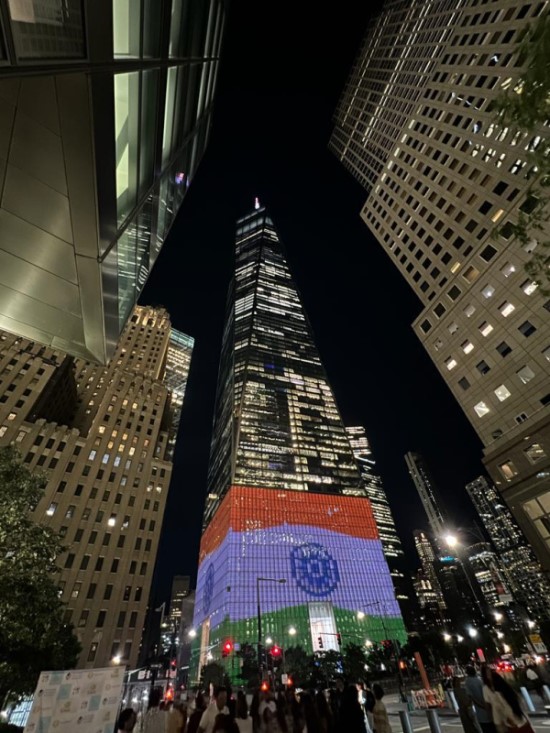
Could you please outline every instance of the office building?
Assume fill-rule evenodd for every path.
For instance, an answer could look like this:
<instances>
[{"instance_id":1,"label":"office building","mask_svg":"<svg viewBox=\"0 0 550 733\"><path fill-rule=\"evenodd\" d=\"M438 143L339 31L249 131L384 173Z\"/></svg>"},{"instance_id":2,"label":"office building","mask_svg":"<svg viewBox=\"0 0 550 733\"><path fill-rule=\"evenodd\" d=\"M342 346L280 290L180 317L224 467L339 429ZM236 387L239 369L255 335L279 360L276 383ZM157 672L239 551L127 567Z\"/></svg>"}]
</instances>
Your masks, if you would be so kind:
<instances>
[{"instance_id":1,"label":"office building","mask_svg":"<svg viewBox=\"0 0 550 733\"><path fill-rule=\"evenodd\" d=\"M446 617L447 606L436 571L437 558L430 540L425 532L418 530L413 533L416 550L420 560L421 566L414 583L418 601L421 609L429 606L439 623L443 623ZM426 595L425 591L428 591L429 599Z\"/></svg>"},{"instance_id":2,"label":"office building","mask_svg":"<svg viewBox=\"0 0 550 733\"><path fill-rule=\"evenodd\" d=\"M404 638L404 628L370 504L352 450L276 230L265 208L256 203L256 209L238 221L236 241L236 272L230 288L219 375L203 532L200 551L194 623L197 631L196 648L203 664L207 654L222 658L222 644L228 639L240 644L267 644L268 637L282 646L298 644L310 652L320 649L338 649L338 633L342 640ZM258 605L261 625L258 629Z\"/></svg>"},{"instance_id":3,"label":"office building","mask_svg":"<svg viewBox=\"0 0 550 733\"><path fill-rule=\"evenodd\" d=\"M505 608L513 604L514 599L508 585L499 559L494 551L488 543L478 543L465 548L465 560L470 568L470 572L475 580L476 586L480 588L485 605L489 609Z\"/></svg>"},{"instance_id":4,"label":"office building","mask_svg":"<svg viewBox=\"0 0 550 733\"><path fill-rule=\"evenodd\" d=\"M421 500L424 509L426 513L432 534L439 548L442 543L446 528L449 526L444 511L439 493L429 469L423 457L417 453L409 452L405 456L405 460L409 473Z\"/></svg>"},{"instance_id":5,"label":"office building","mask_svg":"<svg viewBox=\"0 0 550 733\"><path fill-rule=\"evenodd\" d=\"M517 603L524 609L523 616L527 615L531 619L540 621L550 618L550 584L532 550L498 491L483 475L466 485L466 490L497 553L506 581Z\"/></svg>"},{"instance_id":6,"label":"office building","mask_svg":"<svg viewBox=\"0 0 550 733\"><path fill-rule=\"evenodd\" d=\"M512 225L522 213L532 212L540 203L529 191L536 172L528 153L541 143L540 131L522 135L496 125L492 103L502 92L520 92L523 56L515 52L523 32L548 6L536 0L413 0L410 4L396 0L388 2L370 27L339 104L330 148L367 191L361 217L419 298L424 308L412 326L484 444L484 462L495 484L534 549L546 572L550 570L550 425L548 375L550 355L550 302L524 270L525 265L542 246L537 235L525 242L516 240Z\"/></svg>"},{"instance_id":7,"label":"office building","mask_svg":"<svg viewBox=\"0 0 550 733\"><path fill-rule=\"evenodd\" d=\"M396 526L381 477L376 472L375 463L365 430L361 425L346 428L355 459L359 466L360 474L370 502L385 556L389 566L397 598L403 611L403 605L408 599L404 586L404 573L400 562L404 554L400 539L397 533Z\"/></svg>"},{"instance_id":8,"label":"office building","mask_svg":"<svg viewBox=\"0 0 550 733\"><path fill-rule=\"evenodd\" d=\"M82 647L78 667L104 667L115 661L135 667L138 654L172 469L169 452L173 406L165 380L170 369L166 357L173 329L166 310L136 306L124 330L115 354L105 368L5 332L0 332L0 445L15 444L30 471L43 471L47 479L45 494L33 513L35 518L57 530L68 550L59 558L61 598L67 607L67 620L73 623Z\"/></svg>"},{"instance_id":9,"label":"office building","mask_svg":"<svg viewBox=\"0 0 550 733\"><path fill-rule=\"evenodd\" d=\"M123 328L157 258L203 154L208 140L225 18L224 0L157 1L153 0L48 0L9 0L0 18L0 173L0 328L81 358L105 364L114 353Z\"/></svg>"}]
</instances>

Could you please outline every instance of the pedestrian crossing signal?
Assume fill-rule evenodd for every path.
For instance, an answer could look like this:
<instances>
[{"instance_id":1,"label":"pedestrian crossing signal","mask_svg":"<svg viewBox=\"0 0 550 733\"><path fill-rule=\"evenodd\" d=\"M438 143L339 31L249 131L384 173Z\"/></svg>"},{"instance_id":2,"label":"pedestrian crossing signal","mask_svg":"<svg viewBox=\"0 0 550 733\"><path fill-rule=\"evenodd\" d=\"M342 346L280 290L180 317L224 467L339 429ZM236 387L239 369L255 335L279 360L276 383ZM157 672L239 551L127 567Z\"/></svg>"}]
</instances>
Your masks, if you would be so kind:
<instances>
[{"instance_id":1,"label":"pedestrian crossing signal","mask_svg":"<svg viewBox=\"0 0 550 733\"><path fill-rule=\"evenodd\" d=\"M222 650L222 657L226 657L232 653L234 646L233 648L233 643L229 640L227 640L224 644Z\"/></svg>"},{"instance_id":2,"label":"pedestrian crossing signal","mask_svg":"<svg viewBox=\"0 0 550 733\"><path fill-rule=\"evenodd\" d=\"M324 648L322 636L319 636L318 639L318 645L319 649L323 649Z\"/></svg>"}]
</instances>

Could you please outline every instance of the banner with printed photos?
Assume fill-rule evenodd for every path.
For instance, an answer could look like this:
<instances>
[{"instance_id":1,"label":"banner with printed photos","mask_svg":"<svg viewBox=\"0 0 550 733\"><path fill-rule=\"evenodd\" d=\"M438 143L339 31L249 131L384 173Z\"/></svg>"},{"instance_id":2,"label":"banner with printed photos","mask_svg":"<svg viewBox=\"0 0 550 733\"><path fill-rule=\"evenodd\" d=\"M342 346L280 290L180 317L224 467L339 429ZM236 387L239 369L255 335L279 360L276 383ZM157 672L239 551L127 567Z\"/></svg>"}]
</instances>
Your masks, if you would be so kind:
<instances>
[{"instance_id":1,"label":"banner with printed photos","mask_svg":"<svg viewBox=\"0 0 550 733\"><path fill-rule=\"evenodd\" d=\"M35 691L32 707L23 733L113 733L121 701L125 667L113 667L98 669L42 672Z\"/></svg>"}]
</instances>

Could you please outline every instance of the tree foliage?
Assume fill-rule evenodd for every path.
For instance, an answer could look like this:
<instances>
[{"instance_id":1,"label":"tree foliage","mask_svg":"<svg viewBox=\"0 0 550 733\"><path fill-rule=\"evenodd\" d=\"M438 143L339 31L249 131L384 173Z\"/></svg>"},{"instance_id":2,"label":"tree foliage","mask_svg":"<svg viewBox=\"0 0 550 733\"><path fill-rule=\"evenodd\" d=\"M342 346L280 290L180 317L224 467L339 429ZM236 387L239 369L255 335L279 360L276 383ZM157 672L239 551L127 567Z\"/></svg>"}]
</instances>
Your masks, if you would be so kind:
<instances>
[{"instance_id":1,"label":"tree foliage","mask_svg":"<svg viewBox=\"0 0 550 733\"><path fill-rule=\"evenodd\" d=\"M367 657L363 647L354 643L347 643L344 649L342 661L344 674L347 679L353 682L363 679L366 675L365 665L367 664Z\"/></svg>"},{"instance_id":2,"label":"tree foliage","mask_svg":"<svg viewBox=\"0 0 550 733\"><path fill-rule=\"evenodd\" d=\"M532 257L525 267L527 273L539 286L544 295L550 295L550 241L546 234L549 216L548 209L549 200L547 191L550 184L550 139L548 135L548 124L550 120L550 15L547 11L528 29L520 42L518 50L518 63L523 66L523 72L518 82L500 95L492 104L500 130L507 129L514 144L526 145L528 153L526 178L531 181L525 206L520 207L520 212L515 222L509 222L500 229L500 234L507 227L507 236L514 235L521 245L536 246Z\"/></svg>"},{"instance_id":3,"label":"tree foliage","mask_svg":"<svg viewBox=\"0 0 550 733\"><path fill-rule=\"evenodd\" d=\"M299 687L305 687L309 686L313 671L313 655L309 654L300 646L296 646L287 649L285 653L285 668L292 678L295 685Z\"/></svg>"},{"instance_id":4,"label":"tree foliage","mask_svg":"<svg viewBox=\"0 0 550 733\"><path fill-rule=\"evenodd\" d=\"M55 576L57 571L56 558L63 550L58 537L52 529L33 521L31 512L43 495L46 480L29 472L13 447L0 448L0 702L9 694L15 696L32 692L41 671L47 669L61 669L74 667L81 647L72 632L72 627L63 622L63 609Z\"/></svg>"}]
</instances>

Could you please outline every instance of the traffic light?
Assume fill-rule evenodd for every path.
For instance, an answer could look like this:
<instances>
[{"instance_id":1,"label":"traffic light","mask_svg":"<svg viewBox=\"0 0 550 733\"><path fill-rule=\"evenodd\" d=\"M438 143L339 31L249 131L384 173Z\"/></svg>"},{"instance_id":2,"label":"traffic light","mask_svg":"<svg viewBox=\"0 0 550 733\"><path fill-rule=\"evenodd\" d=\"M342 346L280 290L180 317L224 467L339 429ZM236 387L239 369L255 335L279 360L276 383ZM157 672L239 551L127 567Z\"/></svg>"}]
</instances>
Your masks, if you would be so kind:
<instances>
[{"instance_id":1,"label":"traffic light","mask_svg":"<svg viewBox=\"0 0 550 733\"><path fill-rule=\"evenodd\" d=\"M229 656L232 652L234 647L233 648L233 644L231 640L227 640L223 645L222 652L222 656L225 657Z\"/></svg>"},{"instance_id":2,"label":"traffic light","mask_svg":"<svg viewBox=\"0 0 550 733\"><path fill-rule=\"evenodd\" d=\"M399 663L399 669L403 670L407 669L407 665L405 661L404 660L400 660Z\"/></svg>"},{"instance_id":3,"label":"traffic light","mask_svg":"<svg viewBox=\"0 0 550 733\"><path fill-rule=\"evenodd\" d=\"M269 689L269 685L267 681L263 681L261 684L260 690L264 692L268 691Z\"/></svg>"},{"instance_id":4,"label":"traffic light","mask_svg":"<svg viewBox=\"0 0 550 733\"><path fill-rule=\"evenodd\" d=\"M340 647L342 643L341 635L342 634L338 633L336 635L337 642Z\"/></svg>"},{"instance_id":5,"label":"traffic light","mask_svg":"<svg viewBox=\"0 0 550 733\"><path fill-rule=\"evenodd\" d=\"M318 645L319 649L323 649L324 648L322 636L319 636L318 639Z\"/></svg>"},{"instance_id":6,"label":"traffic light","mask_svg":"<svg viewBox=\"0 0 550 733\"><path fill-rule=\"evenodd\" d=\"M282 649L278 646L274 644L271 648L270 652L273 657L276 658L280 657L282 653Z\"/></svg>"},{"instance_id":7,"label":"traffic light","mask_svg":"<svg viewBox=\"0 0 550 733\"><path fill-rule=\"evenodd\" d=\"M177 664L177 659L172 659L170 663L171 668L174 669L176 668Z\"/></svg>"}]
</instances>

